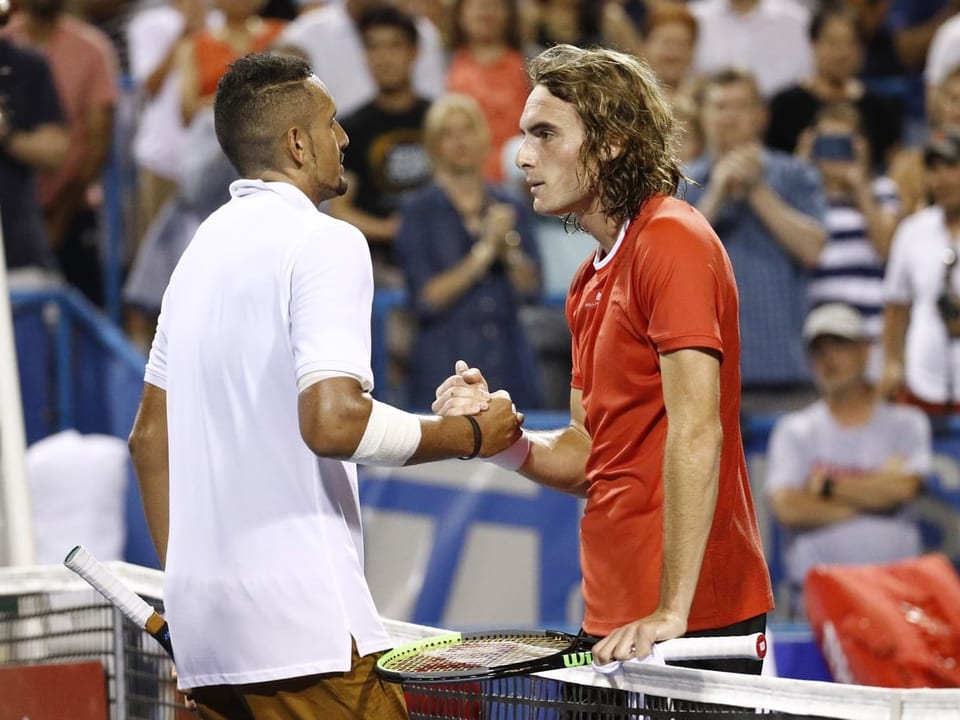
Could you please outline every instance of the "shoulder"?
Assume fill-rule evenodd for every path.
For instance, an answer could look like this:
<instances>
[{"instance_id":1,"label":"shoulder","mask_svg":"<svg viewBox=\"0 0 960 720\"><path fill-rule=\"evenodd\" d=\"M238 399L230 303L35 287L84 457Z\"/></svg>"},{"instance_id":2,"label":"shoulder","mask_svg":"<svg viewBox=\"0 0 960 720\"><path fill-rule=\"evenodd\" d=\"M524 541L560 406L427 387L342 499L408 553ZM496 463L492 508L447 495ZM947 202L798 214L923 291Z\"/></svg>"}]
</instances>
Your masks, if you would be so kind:
<instances>
[{"instance_id":1,"label":"shoulder","mask_svg":"<svg viewBox=\"0 0 960 720\"><path fill-rule=\"evenodd\" d=\"M702 214L687 201L675 197L657 196L646 201L646 205L637 220L640 224L636 231L639 236L647 237L657 240L652 246L668 250L671 254L685 255L688 253L706 250L712 252L722 247L715 232Z\"/></svg>"},{"instance_id":2,"label":"shoulder","mask_svg":"<svg viewBox=\"0 0 960 720\"><path fill-rule=\"evenodd\" d=\"M898 225L896 235L901 236L910 235L923 240L930 239L930 231L942 222L942 212L937 206L931 206L913 213L902 219Z\"/></svg>"},{"instance_id":3,"label":"shoulder","mask_svg":"<svg viewBox=\"0 0 960 720\"><path fill-rule=\"evenodd\" d=\"M61 21L63 30L71 36L74 44L100 54L115 57L115 50L109 38L103 31L89 23L71 16L64 16Z\"/></svg>"},{"instance_id":4,"label":"shoulder","mask_svg":"<svg viewBox=\"0 0 960 720\"><path fill-rule=\"evenodd\" d=\"M882 402L878 406L878 414L884 423L895 428L926 432L929 426L928 416L920 409L913 406Z\"/></svg>"},{"instance_id":5,"label":"shoulder","mask_svg":"<svg viewBox=\"0 0 960 720\"><path fill-rule=\"evenodd\" d=\"M823 401L817 401L812 404L798 410L791 411L781 416L775 423L773 427L773 434L780 437L809 439L814 429L831 421L829 413Z\"/></svg>"}]
</instances>

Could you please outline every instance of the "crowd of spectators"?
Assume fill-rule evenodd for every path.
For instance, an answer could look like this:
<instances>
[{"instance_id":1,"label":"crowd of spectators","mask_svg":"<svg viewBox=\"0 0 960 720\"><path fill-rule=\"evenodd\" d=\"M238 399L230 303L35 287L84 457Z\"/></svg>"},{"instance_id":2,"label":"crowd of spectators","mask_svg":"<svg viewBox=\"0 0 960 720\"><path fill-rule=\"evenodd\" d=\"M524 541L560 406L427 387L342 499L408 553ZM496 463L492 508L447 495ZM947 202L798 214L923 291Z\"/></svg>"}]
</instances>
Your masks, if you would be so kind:
<instances>
[{"instance_id":1,"label":"crowd of spectators","mask_svg":"<svg viewBox=\"0 0 960 720\"><path fill-rule=\"evenodd\" d=\"M210 106L217 81L231 60L249 51L268 50L305 56L337 100L339 117L353 140L345 159L351 190L324 209L362 228L370 243L378 288L407 289L410 313L391 325L391 381L416 386L422 358L439 356L424 327L456 328L462 303L494 318L499 329L447 344L453 356L474 349L478 341L529 389L522 346L533 345L542 375L563 374L563 330L543 342L535 327L557 314L566 282L592 249L555 219L528 219L530 200L512 167L517 121L528 90L523 61L555 42L610 46L646 58L679 116L687 175L686 198L710 219L731 256L741 292L745 409L784 411L814 397L810 365L800 332L805 314L821 302L847 302L864 314L873 346L868 373L886 392L935 405L953 402L934 375L916 367L921 350L898 352L919 342L906 330L940 322L939 289L928 308L900 269L890 277L886 259L905 255L920 214L942 227L940 243L951 243L951 131L960 130L960 7L956 0L429 0L76 0L20 0L2 32L4 47L29 53L30 63L9 56L3 94L4 227L7 264L53 271L80 288L95 303L102 302L103 195L100 180L117 123L126 123L136 175L125 189L128 215L124 228L126 329L135 344L148 345L168 274L197 226L224 198L232 175L213 139ZM480 179L464 180L424 138L424 121L437 98L460 108L477 107L483 158ZM431 297L465 258L471 270L442 303ZM545 382L533 405L562 409L566 395ZM928 272L945 294L952 276L938 261ZM884 311L893 316L892 356L883 354ZM502 250L486 252L491 228L512 239ZM528 279L518 284L510 260L522 252ZM130 118L116 110L124 92L134 99ZM37 74L51 76L55 92L25 92L48 86ZM456 139L441 137L435 145L456 147ZM923 337L945 344L946 331ZM454 229L432 217L447 212ZM510 223L499 209L515 207Z\"/></svg>"}]
</instances>

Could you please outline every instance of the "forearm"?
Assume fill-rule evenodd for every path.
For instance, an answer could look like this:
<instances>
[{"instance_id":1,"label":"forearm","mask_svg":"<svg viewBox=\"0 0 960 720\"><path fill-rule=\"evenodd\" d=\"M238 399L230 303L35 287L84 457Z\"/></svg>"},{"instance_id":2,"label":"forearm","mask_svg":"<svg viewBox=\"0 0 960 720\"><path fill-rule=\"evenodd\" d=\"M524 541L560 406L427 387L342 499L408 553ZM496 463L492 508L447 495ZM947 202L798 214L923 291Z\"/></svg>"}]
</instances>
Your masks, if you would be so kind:
<instances>
[{"instance_id":1,"label":"forearm","mask_svg":"<svg viewBox=\"0 0 960 720\"><path fill-rule=\"evenodd\" d=\"M6 142L4 148L7 154L24 165L40 169L53 169L59 167L64 161L68 147L69 140L66 130L60 125L47 124L39 126L32 130L12 130Z\"/></svg>"},{"instance_id":2,"label":"forearm","mask_svg":"<svg viewBox=\"0 0 960 720\"><path fill-rule=\"evenodd\" d=\"M361 231L370 243L385 245L393 242L397 230L397 221L391 217L383 218L361 210L351 203L345 202L343 198L339 198L330 202L329 210L331 215L353 225Z\"/></svg>"},{"instance_id":3,"label":"forearm","mask_svg":"<svg viewBox=\"0 0 960 720\"><path fill-rule=\"evenodd\" d=\"M430 279L424 286L420 295L421 302L431 309L437 311L444 310L458 300L488 272L494 259L493 250L478 243L460 262Z\"/></svg>"},{"instance_id":4,"label":"forearm","mask_svg":"<svg viewBox=\"0 0 960 720\"><path fill-rule=\"evenodd\" d=\"M84 188L99 180L105 166L112 136L113 122L113 114L112 109L104 109L96 122L88 124L87 141L87 148L79 168L77 178Z\"/></svg>"},{"instance_id":5,"label":"forearm","mask_svg":"<svg viewBox=\"0 0 960 720\"><path fill-rule=\"evenodd\" d=\"M159 92L172 70L174 70L181 41L189 35L185 28L184 32L177 41L173 43L165 56L149 75L143 80L141 87L146 98L151 100Z\"/></svg>"},{"instance_id":6,"label":"forearm","mask_svg":"<svg viewBox=\"0 0 960 720\"><path fill-rule=\"evenodd\" d=\"M883 512L891 510L914 498L922 487L922 479L918 474L891 470L881 470L874 473L852 477L835 477L833 481L832 496L838 500L868 512Z\"/></svg>"},{"instance_id":7,"label":"forearm","mask_svg":"<svg viewBox=\"0 0 960 720\"><path fill-rule=\"evenodd\" d=\"M525 432L531 443L531 448L526 460L519 470L521 475L543 486L577 496L585 496L588 486L585 468L591 445L590 437L584 431L572 425L563 429L551 431Z\"/></svg>"},{"instance_id":8,"label":"forearm","mask_svg":"<svg viewBox=\"0 0 960 720\"><path fill-rule=\"evenodd\" d=\"M857 514L856 508L849 504L834 497L826 499L804 488L788 488L776 492L770 499L771 508L778 522L784 526L799 529L809 529L829 525L852 518Z\"/></svg>"},{"instance_id":9,"label":"forearm","mask_svg":"<svg viewBox=\"0 0 960 720\"><path fill-rule=\"evenodd\" d=\"M169 464L165 393L157 388L147 385L128 442L131 457L141 496L141 501L150 535L162 568L165 567L169 528Z\"/></svg>"},{"instance_id":10,"label":"forearm","mask_svg":"<svg viewBox=\"0 0 960 720\"><path fill-rule=\"evenodd\" d=\"M895 215L883 209L877 205L869 188L864 187L857 190L857 205L863 214L866 221L868 235L877 253L881 258L886 259L888 255L893 235L897 222Z\"/></svg>"},{"instance_id":11,"label":"forearm","mask_svg":"<svg viewBox=\"0 0 960 720\"><path fill-rule=\"evenodd\" d=\"M540 278L537 266L521 249L517 248L507 252L504 260L509 280L515 292L520 296L529 298L537 295L540 288Z\"/></svg>"},{"instance_id":12,"label":"forearm","mask_svg":"<svg viewBox=\"0 0 960 720\"><path fill-rule=\"evenodd\" d=\"M904 359L905 343L909 312L909 306L897 304L887 303L884 308L883 341L884 361L885 365L895 364L902 368Z\"/></svg>"},{"instance_id":13,"label":"forearm","mask_svg":"<svg viewBox=\"0 0 960 720\"><path fill-rule=\"evenodd\" d=\"M761 183L752 190L749 195L750 206L768 230L787 252L805 267L815 267L826 240L825 230L819 222L792 207L768 186Z\"/></svg>"},{"instance_id":14,"label":"forearm","mask_svg":"<svg viewBox=\"0 0 960 720\"><path fill-rule=\"evenodd\" d=\"M894 50L901 63L910 70L917 71L923 68L931 41L939 28L956 10L952 7L944 7L933 17L924 23L916 26L903 29L895 33L893 37Z\"/></svg>"},{"instance_id":15,"label":"forearm","mask_svg":"<svg viewBox=\"0 0 960 720\"><path fill-rule=\"evenodd\" d=\"M663 561L659 608L687 619L696 588L714 514L718 492L720 451L722 440L722 430L718 422L714 426L698 428L682 428L670 427L667 434L663 466L664 507L663 512Z\"/></svg>"},{"instance_id":16,"label":"forearm","mask_svg":"<svg viewBox=\"0 0 960 720\"><path fill-rule=\"evenodd\" d=\"M725 199L722 192L717 188L715 184L708 184L704 193L696 206L700 212L711 225L715 222L722 208L725 203Z\"/></svg>"}]
</instances>

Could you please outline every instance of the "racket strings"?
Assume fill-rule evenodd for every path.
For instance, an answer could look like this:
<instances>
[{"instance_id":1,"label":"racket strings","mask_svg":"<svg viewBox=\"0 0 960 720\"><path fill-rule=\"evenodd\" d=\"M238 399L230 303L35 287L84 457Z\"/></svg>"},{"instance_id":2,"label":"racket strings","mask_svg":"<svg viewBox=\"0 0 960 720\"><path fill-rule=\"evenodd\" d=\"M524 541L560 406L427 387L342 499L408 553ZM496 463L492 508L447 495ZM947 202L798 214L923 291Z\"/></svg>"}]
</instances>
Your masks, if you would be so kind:
<instances>
[{"instance_id":1,"label":"racket strings","mask_svg":"<svg viewBox=\"0 0 960 720\"><path fill-rule=\"evenodd\" d=\"M402 672L439 672L494 667L534 660L561 652L570 647L569 641L561 638L543 637L518 639L497 638L481 639L470 639L458 644L429 649L392 659L387 665L387 669Z\"/></svg>"}]
</instances>

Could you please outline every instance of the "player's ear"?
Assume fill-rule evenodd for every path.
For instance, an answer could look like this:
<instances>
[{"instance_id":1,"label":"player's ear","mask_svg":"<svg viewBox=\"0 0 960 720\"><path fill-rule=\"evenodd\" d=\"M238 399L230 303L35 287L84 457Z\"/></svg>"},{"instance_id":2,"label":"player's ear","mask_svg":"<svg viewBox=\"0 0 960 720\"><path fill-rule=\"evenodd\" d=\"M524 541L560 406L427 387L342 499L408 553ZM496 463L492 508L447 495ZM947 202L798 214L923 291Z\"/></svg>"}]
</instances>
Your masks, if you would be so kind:
<instances>
[{"instance_id":1,"label":"player's ear","mask_svg":"<svg viewBox=\"0 0 960 720\"><path fill-rule=\"evenodd\" d=\"M298 127L295 126L288 129L284 135L284 149L298 167L304 165L306 148L305 141L305 133Z\"/></svg>"},{"instance_id":2,"label":"player's ear","mask_svg":"<svg viewBox=\"0 0 960 720\"><path fill-rule=\"evenodd\" d=\"M606 162L619 157L623 153L625 144L621 138L614 138L605 143L600 153L602 161Z\"/></svg>"}]
</instances>

